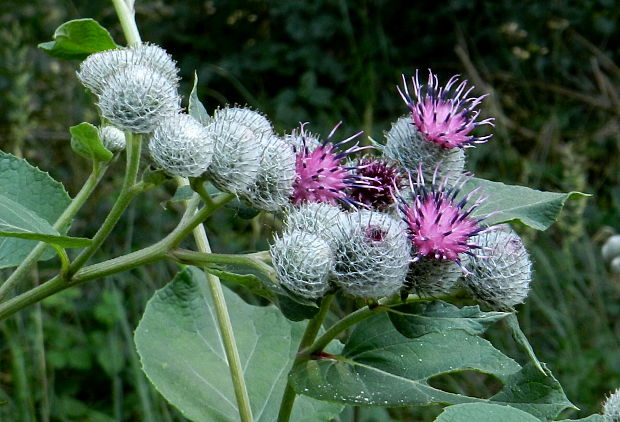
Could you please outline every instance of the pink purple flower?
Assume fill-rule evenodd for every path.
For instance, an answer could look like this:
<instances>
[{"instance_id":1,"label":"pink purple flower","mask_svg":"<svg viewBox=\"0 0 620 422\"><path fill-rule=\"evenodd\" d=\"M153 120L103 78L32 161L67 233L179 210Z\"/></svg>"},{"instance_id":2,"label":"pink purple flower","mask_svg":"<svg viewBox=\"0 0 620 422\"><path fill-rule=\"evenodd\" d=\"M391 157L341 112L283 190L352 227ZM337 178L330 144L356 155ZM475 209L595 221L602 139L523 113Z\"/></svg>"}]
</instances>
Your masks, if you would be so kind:
<instances>
[{"instance_id":1,"label":"pink purple flower","mask_svg":"<svg viewBox=\"0 0 620 422\"><path fill-rule=\"evenodd\" d=\"M417 70L415 77L412 77L414 99L410 94L403 74L404 92L398 87L399 93L412 112L413 123L428 141L433 142L445 149L469 147L476 143L486 142L492 135L478 137L471 134L474 128L481 125L493 125L493 118L477 121L480 111L476 109L487 94L477 97L469 96L474 87L468 87L466 80L459 82L459 75L452 76L444 87L440 86L437 76L429 70L429 76L426 85L420 84Z\"/></svg>"},{"instance_id":2,"label":"pink purple flower","mask_svg":"<svg viewBox=\"0 0 620 422\"><path fill-rule=\"evenodd\" d=\"M475 189L458 202L456 199L460 188L468 179L463 180L454 187L446 188L445 182L436 186L435 181L429 186L425 184L420 165L417 175L417 180L414 184L410 177L410 185L413 201L409 202L401 198L399 208L404 220L408 226L410 239L413 245L415 256L414 261L424 257L440 260L451 260L460 264L460 254L471 254L471 249L479 249L477 245L469 243L469 239L487 229L479 225L482 219L471 218L471 214L486 198L479 197L470 207L468 203L479 190Z\"/></svg>"},{"instance_id":3,"label":"pink purple flower","mask_svg":"<svg viewBox=\"0 0 620 422\"><path fill-rule=\"evenodd\" d=\"M360 177L351 171L356 168L345 165L344 161L349 155L369 147L361 147L356 143L344 150L338 149L361 134L360 132L340 142L332 143L331 140L340 123L338 123L325 140L317 145L310 138L306 139L306 133L303 124L300 131L301 145L294 145L296 156L296 178L293 188L292 203L299 204L305 202L322 202L334 204L342 202L349 204L356 202L348 196L348 189L354 187L361 187L368 184Z\"/></svg>"},{"instance_id":4,"label":"pink purple flower","mask_svg":"<svg viewBox=\"0 0 620 422\"><path fill-rule=\"evenodd\" d=\"M384 160L369 158L367 157L360 160L356 169L356 173L365 180L367 184L362 187L355 187L351 189L351 198L360 203L374 209L381 210L385 209L394 203L394 190L400 188L402 184L402 176L398 167Z\"/></svg>"}]
</instances>

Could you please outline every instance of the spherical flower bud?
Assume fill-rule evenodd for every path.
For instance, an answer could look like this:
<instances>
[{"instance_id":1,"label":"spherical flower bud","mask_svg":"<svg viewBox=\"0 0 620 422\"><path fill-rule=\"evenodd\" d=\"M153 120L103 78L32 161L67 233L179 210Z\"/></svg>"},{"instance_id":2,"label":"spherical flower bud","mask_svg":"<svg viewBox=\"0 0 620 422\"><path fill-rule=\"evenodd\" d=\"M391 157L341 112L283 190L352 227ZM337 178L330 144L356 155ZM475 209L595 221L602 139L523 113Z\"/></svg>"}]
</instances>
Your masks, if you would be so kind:
<instances>
[{"instance_id":1,"label":"spherical flower bud","mask_svg":"<svg viewBox=\"0 0 620 422\"><path fill-rule=\"evenodd\" d=\"M618 389L607 398L603 406L603 418L604 422L620 422L620 389Z\"/></svg>"},{"instance_id":2,"label":"spherical flower bud","mask_svg":"<svg viewBox=\"0 0 620 422\"><path fill-rule=\"evenodd\" d=\"M152 131L160 119L177 114L180 108L180 100L175 85L167 78L148 67L142 66L123 67L110 76L108 86L104 88L100 96L98 105L101 110L103 116L119 128L136 133L148 133Z\"/></svg>"},{"instance_id":3,"label":"spherical flower bud","mask_svg":"<svg viewBox=\"0 0 620 422\"><path fill-rule=\"evenodd\" d=\"M169 81L176 87L178 80L178 70L175 62L169 54L159 46L151 44L138 44L126 48L102 51L90 55L83 61L77 74L81 82L90 90L100 96L106 86L110 84L109 77L118 72L121 68L135 66L135 65L148 67Z\"/></svg>"},{"instance_id":4,"label":"spherical flower bud","mask_svg":"<svg viewBox=\"0 0 620 422\"><path fill-rule=\"evenodd\" d=\"M332 251L328 243L318 235L300 230L285 231L281 237L277 237L271 248L271 253L273 260L273 265L277 275L277 279L280 284L293 293L306 298L315 299L322 297L329 288L328 279L334 264Z\"/></svg>"},{"instance_id":5,"label":"spherical flower bud","mask_svg":"<svg viewBox=\"0 0 620 422\"><path fill-rule=\"evenodd\" d=\"M613 235L606 241L601 250L603 258L605 262L610 263L616 257L620 256L620 235Z\"/></svg>"},{"instance_id":6,"label":"spherical flower bud","mask_svg":"<svg viewBox=\"0 0 620 422\"><path fill-rule=\"evenodd\" d=\"M290 133L284 136L285 141L291 145L296 153L300 153L306 149L313 150L319 147L322 143L319 135L310 132L305 129L305 124L299 128L294 130Z\"/></svg>"},{"instance_id":7,"label":"spherical flower bud","mask_svg":"<svg viewBox=\"0 0 620 422\"><path fill-rule=\"evenodd\" d=\"M273 127L269 120L262 114L248 108L234 107L225 107L217 109L214 113L214 118L219 120L230 121L241 124L247 127L257 134L268 135L274 134Z\"/></svg>"},{"instance_id":8,"label":"spherical flower bud","mask_svg":"<svg viewBox=\"0 0 620 422\"><path fill-rule=\"evenodd\" d=\"M367 185L360 187L353 187L349 196L357 203L363 204L375 210L385 210L394 203L394 191L399 189L402 184L402 176L399 169L394 165L380 159L364 158L358 162L355 172Z\"/></svg>"},{"instance_id":9,"label":"spherical flower bud","mask_svg":"<svg viewBox=\"0 0 620 422\"><path fill-rule=\"evenodd\" d=\"M150 137L148 146L151 157L159 167L174 175L185 177L197 177L203 174L210 165L213 154L213 141L207 129L192 116L185 114L177 114L169 117L161 118Z\"/></svg>"},{"instance_id":10,"label":"spherical flower bud","mask_svg":"<svg viewBox=\"0 0 620 422\"><path fill-rule=\"evenodd\" d=\"M435 297L449 294L455 287L459 279L463 274L462 270L456 262L448 260L439 260L428 258L423 258L411 263L405 284L402 290L402 294L407 294L412 291L421 296Z\"/></svg>"},{"instance_id":11,"label":"spherical flower bud","mask_svg":"<svg viewBox=\"0 0 620 422\"><path fill-rule=\"evenodd\" d=\"M335 227L331 230L332 236L329 241L335 254L334 283L341 287L344 293L357 297L368 299L375 299L396 294L404 283L410 259L410 244L407 237L406 228L403 222L387 214L365 210L348 213L343 213L336 223Z\"/></svg>"},{"instance_id":12,"label":"spherical flower bud","mask_svg":"<svg viewBox=\"0 0 620 422\"><path fill-rule=\"evenodd\" d=\"M335 144L329 142L340 124L340 122L331 132L324 143L320 143L316 148L312 148L307 140L302 125L301 132L302 148L296 148L296 180L294 186L292 198L293 203L298 204L305 202L328 202L334 204L339 201L349 204L354 202L347 195L347 188L367 186L367 183L354 173L350 172L355 168L347 166L343 163L344 159L351 154L364 149L356 144L341 152L337 149L358 136L361 132L349 138Z\"/></svg>"},{"instance_id":13,"label":"spherical flower bud","mask_svg":"<svg viewBox=\"0 0 620 422\"><path fill-rule=\"evenodd\" d=\"M532 277L531 259L520 237L508 226L504 226L479 234L474 240L481 248L473 252L469 260L468 268L470 272L465 278L465 283L476 299L487 304L495 309L502 310L511 310L516 305L524 302L529 291L529 287Z\"/></svg>"},{"instance_id":14,"label":"spherical flower bud","mask_svg":"<svg viewBox=\"0 0 620 422\"><path fill-rule=\"evenodd\" d=\"M404 220L407 224L416 259L425 257L438 260L448 260L453 261L460 265L461 254L471 253L472 250L479 248L476 244L470 243L469 239L485 230L479 223L484 219L475 219L470 216L478 206L483 203L486 198L479 198L469 207L468 203L477 193L479 189L474 189L460 201L456 200L460 188L468 179L462 182L457 182L456 187L446 188L445 181L437 186L435 176L430 185L426 185L421 166L418 170L416 183L410 178L411 200L399 195L399 209Z\"/></svg>"},{"instance_id":15,"label":"spherical flower bud","mask_svg":"<svg viewBox=\"0 0 620 422\"><path fill-rule=\"evenodd\" d=\"M112 152L116 152L124 150L126 146L126 141L124 132L113 126L103 126L98 129L98 133L101 140L105 148Z\"/></svg>"},{"instance_id":16,"label":"spherical flower bud","mask_svg":"<svg viewBox=\"0 0 620 422\"><path fill-rule=\"evenodd\" d=\"M434 169L439 169L437 175L438 180L447 179L447 185L452 186L463 172L465 165L465 153L461 148L445 149L432 142L428 142L415 126L409 116L403 116L393 123L391 129L385 134L387 141L383 151L387 157L400 163L401 166L410 171L416 171L421 163L424 173L424 177L429 180L433 177Z\"/></svg>"},{"instance_id":17,"label":"spherical flower bud","mask_svg":"<svg viewBox=\"0 0 620 422\"><path fill-rule=\"evenodd\" d=\"M230 121L215 118L206 126L213 141L214 145L213 161L207 172L208 177L218 189L237 195L242 195L248 192L255 181L259 171L262 152L260 146L260 139L261 135L256 133L244 125Z\"/></svg>"},{"instance_id":18,"label":"spherical flower bud","mask_svg":"<svg viewBox=\"0 0 620 422\"><path fill-rule=\"evenodd\" d=\"M255 208L268 211L277 211L289 204L296 176L295 168L296 156L291 146L282 139L274 135L266 134L259 138L259 143L257 147L261 153L256 179L248 188L243 197Z\"/></svg>"},{"instance_id":19,"label":"spherical flower bud","mask_svg":"<svg viewBox=\"0 0 620 422\"><path fill-rule=\"evenodd\" d=\"M458 82L459 75L452 76L444 88L440 86L437 77L430 70L427 85L420 84L417 70L415 75L412 79L415 99L410 96L404 75L403 74L404 92L399 89L400 94L412 112L413 122L426 140L446 149L469 147L476 143L482 143L489 139L491 135L476 137L470 134L475 127L481 125L493 125L493 119L487 119L480 121L476 121L480 113L477 108L486 94L479 97L467 97L474 87L467 87L467 81Z\"/></svg>"},{"instance_id":20,"label":"spherical flower bud","mask_svg":"<svg viewBox=\"0 0 620 422\"><path fill-rule=\"evenodd\" d=\"M286 224L288 230L302 230L328 238L331 237L328 232L334 225L334 223L344 211L335 205L327 203L316 203L308 202L295 207L289 207Z\"/></svg>"}]
</instances>

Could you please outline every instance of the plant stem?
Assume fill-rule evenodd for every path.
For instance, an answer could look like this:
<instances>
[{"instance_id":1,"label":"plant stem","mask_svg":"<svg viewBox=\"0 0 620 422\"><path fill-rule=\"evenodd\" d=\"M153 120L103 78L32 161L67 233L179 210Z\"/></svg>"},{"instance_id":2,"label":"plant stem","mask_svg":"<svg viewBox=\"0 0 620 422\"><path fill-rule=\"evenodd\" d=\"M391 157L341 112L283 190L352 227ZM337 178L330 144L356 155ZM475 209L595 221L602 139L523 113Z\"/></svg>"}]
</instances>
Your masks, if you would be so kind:
<instances>
[{"instance_id":1,"label":"plant stem","mask_svg":"<svg viewBox=\"0 0 620 422\"><path fill-rule=\"evenodd\" d=\"M135 20L135 10L132 8L130 9L128 4L123 0L112 0L116 13L118 17L127 42L129 45L141 43L141 38Z\"/></svg>"},{"instance_id":2,"label":"plant stem","mask_svg":"<svg viewBox=\"0 0 620 422\"><path fill-rule=\"evenodd\" d=\"M95 162L91 172L81 189L68 206L58 218L53 227L56 231L61 231L68 226L73 218L82 207L86 201L90 196L100 181L108 167L109 163L103 163ZM18 287L21 281L36 263L39 258L49 245L41 241L29 254L0 287L0 303L6 299L14 289Z\"/></svg>"},{"instance_id":3,"label":"plant stem","mask_svg":"<svg viewBox=\"0 0 620 422\"><path fill-rule=\"evenodd\" d=\"M226 304L222 287L219 278L212 274L205 272L215 307L219 328L222 338L237 402L239 414L242 422L251 422L253 418L247 389L232 326ZM194 237L199 251L209 254L211 250L203 224L199 224L193 231Z\"/></svg>"},{"instance_id":4,"label":"plant stem","mask_svg":"<svg viewBox=\"0 0 620 422\"><path fill-rule=\"evenodd\" d=\"M174 249L168 252L168 257L181 263L198 266L210 266L211 264L230 265L240 265L246 267L255 269L259 271L269 278L274 280L275 274L274 269L262 262L262 252L246 254L222 254L198 252L182 249Z\"/></svg>"},{"instance_id":5,"label":"plant stem","mask_svg":"<svg viewBox=\"0 0 620 422\"><path fill-rule=\"evenodd\" d=\"M300 352L310 346L316 337L328 312L335 295L330 295L323 298L318 312L308 323L298 349ZM291 416L296 394L289 380L288 379L281 403L277 422L288 422ZM293 367L298 363L300 357L296 357Z\"/></svg>"},{"instance_id":6,"label":"plant stem","mask_svg":"<svg viewBox=\"0 0 620 422\"><path fill-rule=\"evenodd\" d=\"M126 149L127 159L127 163L123 182L120 193L108 215L95 235L92 240L92 244L78 255L70 265L67 276L70 277L78 271L99 248L107 238L134 197L141 192L139 189L134 189L137 177L141 151L141 135L135 135L128 133L126 134L127 144Z\"/></svg>"},{"instance_id":7,"label":"plant stem","mask_svg":"<svg viewBox=\"0 0 620 422\"><path fill-rule=\"evenodd\" d=\"M195 227L234 197L229 194L222 194L214 199L214 208L205 207L194 214L193 218L186 218L166 237L153 245L137 251L80 269L73 276L70 280L57 276L38 286L18 296L0 304L0 321L26 307L60 291L73 286L78 286L92 280L131 269L143 265L165 259L167 252L178 245Z\"/></svg>"}]
</instances>

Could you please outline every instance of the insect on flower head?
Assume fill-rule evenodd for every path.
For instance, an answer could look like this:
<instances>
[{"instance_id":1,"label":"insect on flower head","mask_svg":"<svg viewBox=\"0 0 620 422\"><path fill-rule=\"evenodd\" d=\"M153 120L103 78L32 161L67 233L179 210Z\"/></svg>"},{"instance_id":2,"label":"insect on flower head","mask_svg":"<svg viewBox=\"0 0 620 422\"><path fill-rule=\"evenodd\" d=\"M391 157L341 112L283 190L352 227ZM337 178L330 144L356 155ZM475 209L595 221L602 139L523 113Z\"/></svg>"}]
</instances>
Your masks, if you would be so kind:
<instances>
[{"instance_id":1,"label":"insect on flower head","mask_svg":"<svg viewBox=\"0 0 620 422\"><path fill-rule=\"evenodd\" d=\"M431 186L425 185L421 164L417 172L417 179L415 183L409 178L413 202L408 202L401 197L399 208L404 220L408 225L410 237L416 255L414 262L424 257L440 260L451 260L460 265L461 260L459 255L463 253L470 254L472 249L479 249L477 245L469 243L469 238L489 229L480 226L480 222L486 217L476 219L471 217L472 212L485 201L486 197L478 197L472 205L467 206L468 202L477 194L479 188L474 189L462 199L457 202L456 198L461 188L472 176L461 177L460 181L454 187L446 188L445 180L436 186L434 177Z\"/></svg>"},{"instance_id":2,"label":"insect on flower head","mask_svg":"<svg viewBox=\"0 0 620 422\"><path fill-rule=\"evenodd\" d=\"M492 135L477 137L470 134L476 126L485 125L493 125L493 118L476 121L481 111L476 109L487 94L477 97L468 97L474 87L467 87L467 80L459 82L459 75L455 75L450 78L445 86L441 87L437 77L429 70L429 77L426 85L420 84L417 69L416 74L412 79L414 99L411 97L404 75L403 76L404 93L398 86L399 93L412 112L413 123L429 142L433 142L446 149L470 147L474 144L486 142Z\"/></svg>"}]
</instances>

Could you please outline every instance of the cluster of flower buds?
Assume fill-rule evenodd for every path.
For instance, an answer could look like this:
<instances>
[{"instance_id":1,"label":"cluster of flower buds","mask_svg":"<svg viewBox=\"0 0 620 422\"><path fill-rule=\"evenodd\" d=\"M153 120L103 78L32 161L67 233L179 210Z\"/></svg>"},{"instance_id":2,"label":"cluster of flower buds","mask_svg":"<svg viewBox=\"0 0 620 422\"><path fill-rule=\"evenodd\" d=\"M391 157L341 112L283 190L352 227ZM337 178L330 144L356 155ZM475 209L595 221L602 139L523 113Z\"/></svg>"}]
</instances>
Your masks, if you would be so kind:
<instances>
[{"instance_id":1,"label":"cluster of flower buds","mask_svg":"<svg viewBox=\"0 0 620 422\"><path fill-rule=\"evenodd\" d=\"M476 212L486 199L476 188L465 195L460 193L472 176L464 172L465 149L488 140L491 135L477 137L471 133L476 126L493 124L492 119L478 120L479 112L477 108L485 96L469 97L473 89L454 75L443 88L435 75L430 72L427 84L420 84L417 72L413 80L412 96L406 82L399 91L411 114L398 119L387 133L385 145L379 147L383 157L364 156L354 160L350 155L362 149L356 144L341 151L341 147L352 138L336 144L330 142L333 132L324 143L302 129L287 137L296 154L296 176L291 205L287 210L286 230L276 239L271 251L279 282L291 292L314 300L337 289L358 298L375 299L400 293L403 297L414 291L419 295L432 297L449 294L457 287L467 287L476 299L496 309L511 309L526 299L531 279L531 262L520 237L507 226L489 228ZM320 243L320 249L311 248L310 243Z\"/></svg>"},{"instance_id":2,"label":"cluster of flower buds","mask_svg":"<svg viewBox=\"0 0 620 422\"><path fill-rule=\"evenodd\" d=\"M162 48L145 44L92 54L82 64L77 76L97 97L102 116L116 127L130 132L147 134L149 152L154 162L172 175L208 178L216 188L240 197L257 209L273 212L285 211L287 218L286 230L276 238L271 251L279 282L294 294L315 299L337 288L354 297L370 299L412 292L429 296L449 294L461 279L477 299L497 309L510 309L526 298L531 276L531 265L528 254L518 236L507 228L492 230L475 212L485 199L475 189L464 196L460 192L470 177L464 173L465 149L488 140L491 135L477 137L472 132L476 126L493 125L493 119L480 120L478 107L485 96L469 97L473 89L455 75L443 86L430 70L427 84L420 83L418 73L412 79L411 94L406 79L398 90L411 114L398 119L386 134L386 144L380 147L383 157L354 155L372 148L358 145L359 133L338 142L333 142L339 123L324 140L306 130L306 124L284 136L277 135L268 119L256 111L239 107L220 108L206 121L201 122L182 112L178 92L178 73L175 62ZM105 126L99 131L105 145L112 150L121 150L125 139L113 126Z\"/></svg>"},{"instance_id":3,"label":"cluster of flower buds","mask_svg":"<svg viewBox=\"0 0 620 422\"><path fill-rule=\"evenodd\" d=\"M620 422L620 389L618 389L608 397L603 405L603 422Z\"/></svg>"}]
</instances>

